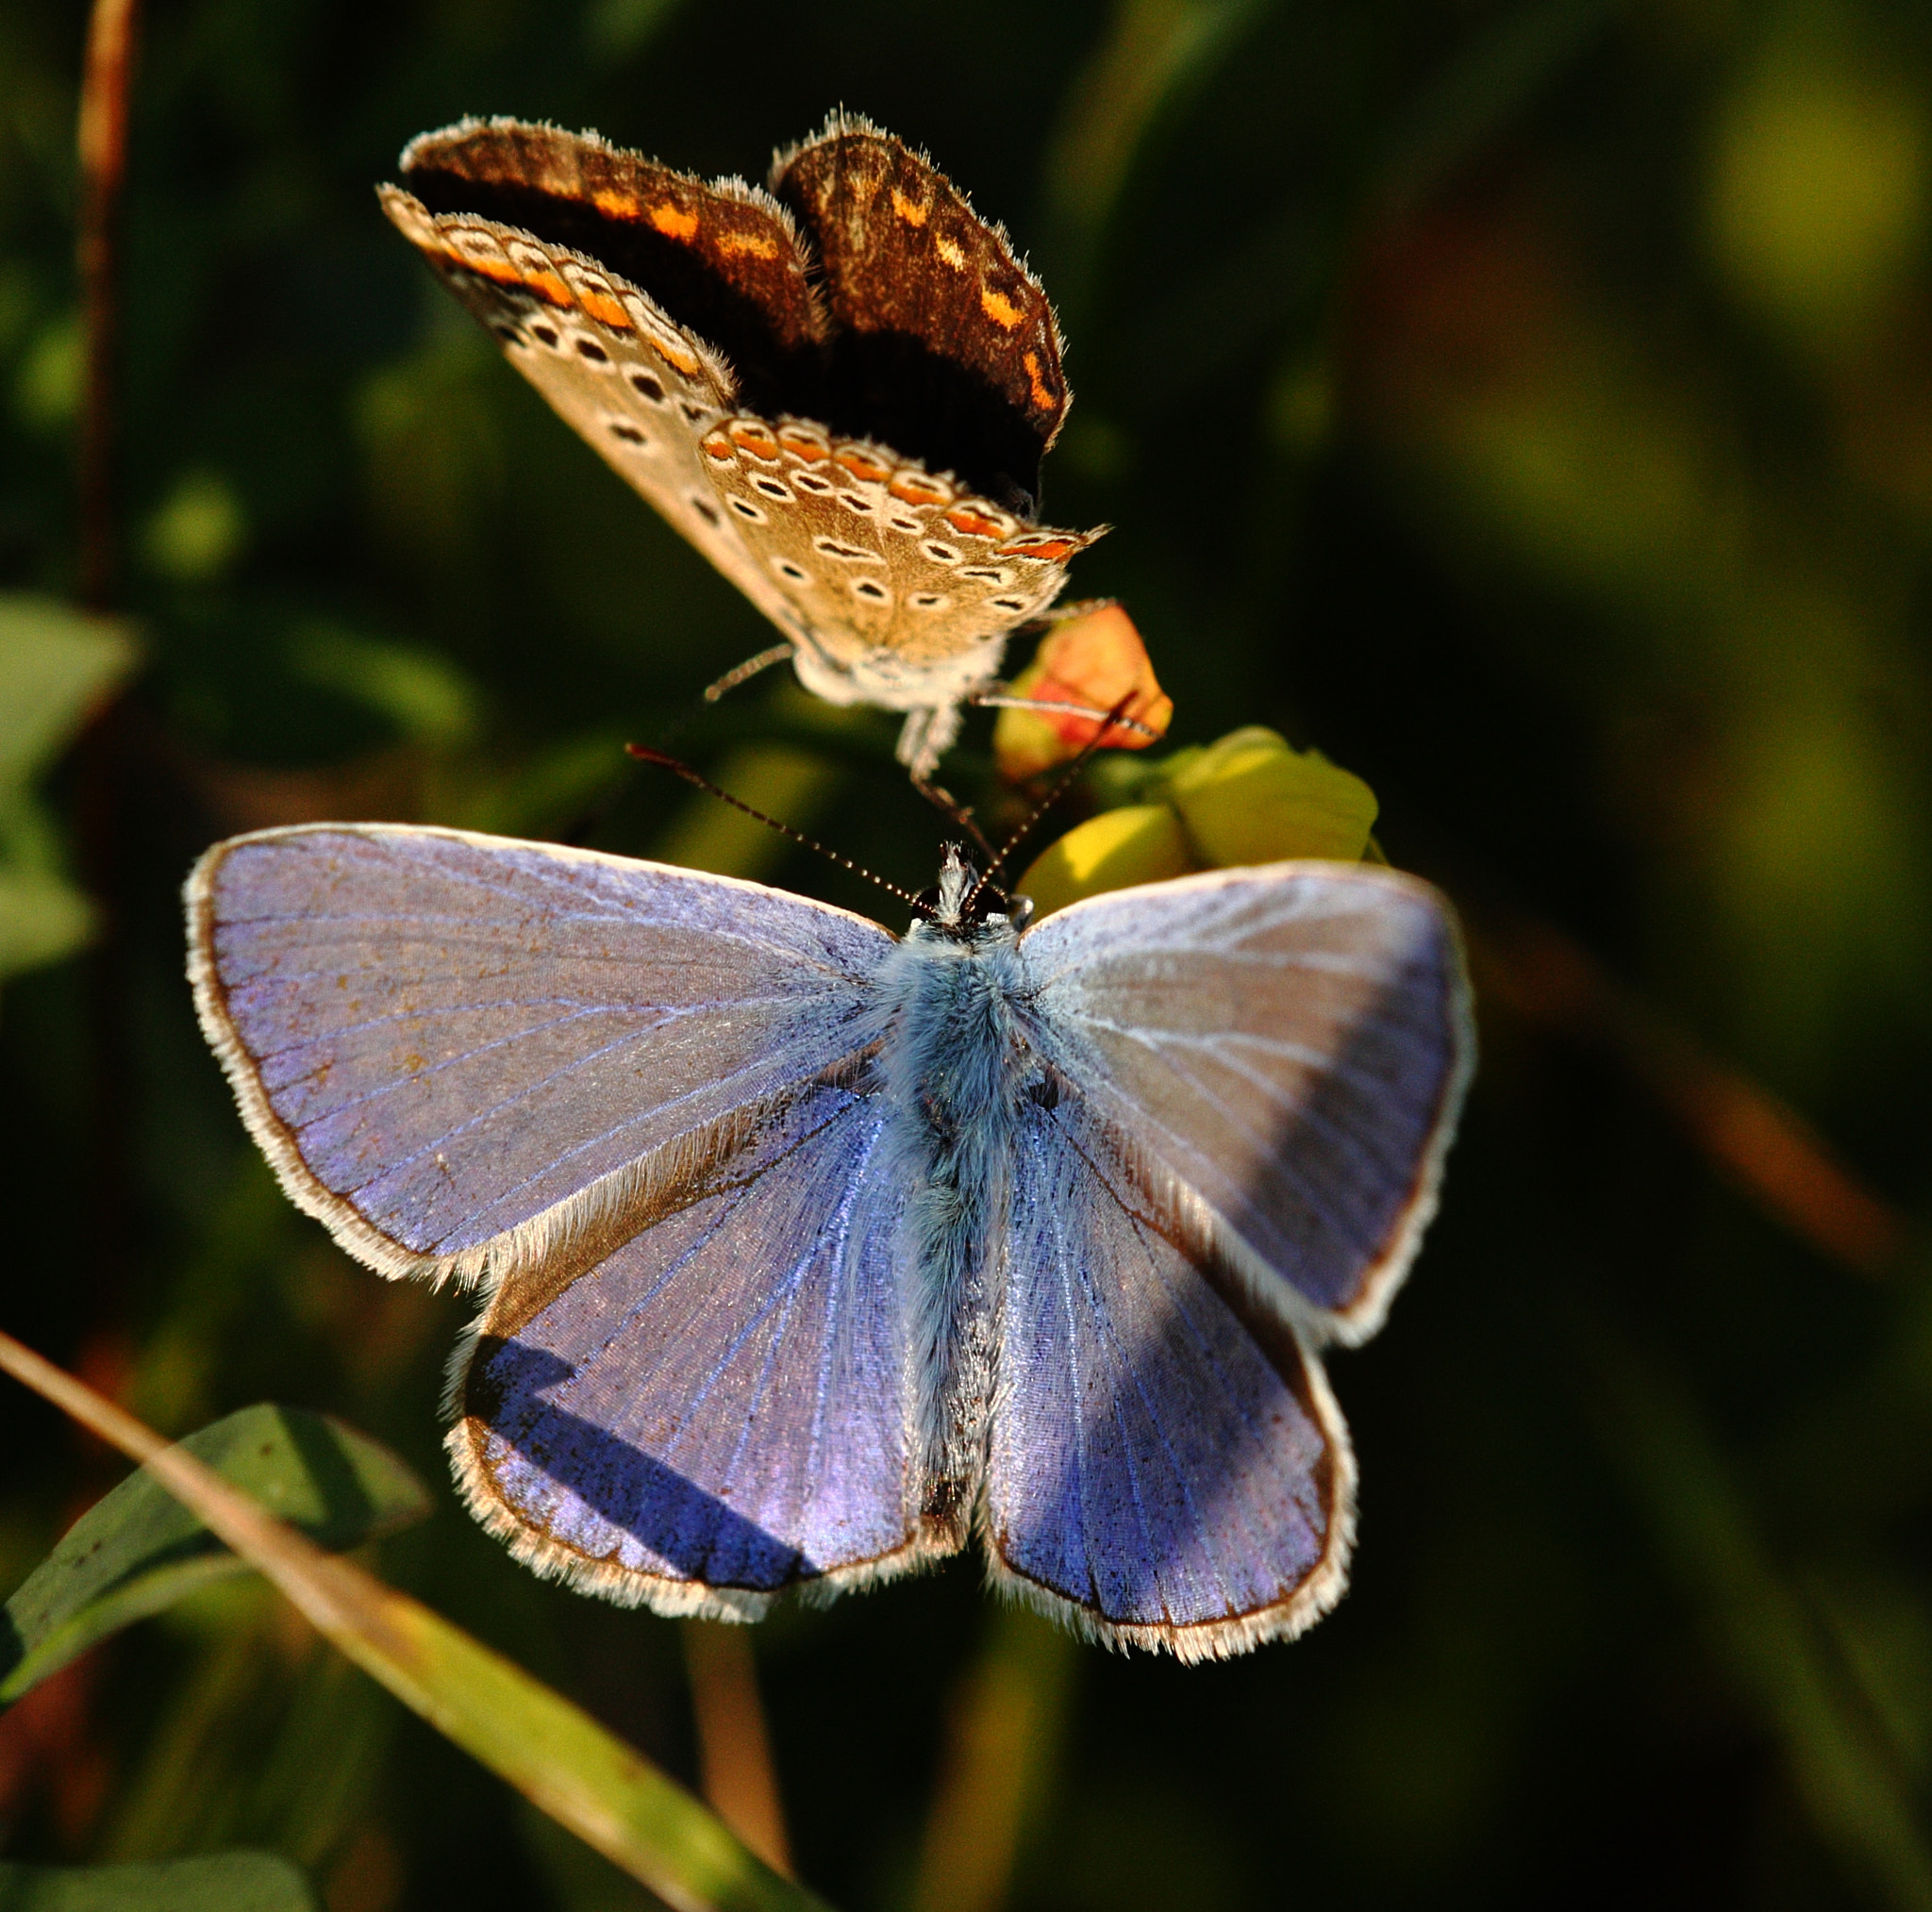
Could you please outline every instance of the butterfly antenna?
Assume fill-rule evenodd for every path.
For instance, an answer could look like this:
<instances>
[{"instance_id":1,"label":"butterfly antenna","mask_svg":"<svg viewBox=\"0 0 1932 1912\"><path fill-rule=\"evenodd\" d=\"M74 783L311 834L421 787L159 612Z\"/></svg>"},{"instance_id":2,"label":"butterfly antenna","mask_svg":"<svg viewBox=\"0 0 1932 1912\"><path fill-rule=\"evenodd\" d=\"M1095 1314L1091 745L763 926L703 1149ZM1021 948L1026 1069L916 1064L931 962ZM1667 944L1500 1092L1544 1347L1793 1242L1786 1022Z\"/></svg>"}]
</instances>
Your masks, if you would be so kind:
<instances>
[{"instance_id":1,"label":"butterfly antenna","mask_svg":"<svg viewBox=\"0 0 1932 1912\"><path fill-rule=\"evenodd\" d=\"M789 640L771 647L746 659L707 687L701 694L706 705L715 703L734 689L774 665L791 660L797 648Z\"/></svg>"},{"instance_id":2,"label":"butterfly antenna","mask_svg":"<svg viewBox=\"0 0 1932 1912\"><path fill-rule=\"evenodd\" d=\"M1127 693L1106 714L1106 719L1031 812L1012 833L993 857L961 908L967 914L1014 851L1080 774L1132 700L1132 692Z\"/></svg>"},{"instance_id":3,"label":"butterfly antenna","mask_svg":"<svg viewBox=\"0 0 1932 1912\"><path fill-rule=\"evenodd\" d=\"M708 779L700 773L681 759L649 746L627 742L625 750L633 759L667 769L684 780L783 836L894 895L921 915L934 920L936 912L912 893L805 833L760 811Z\"/></svg>"}]
</instances>

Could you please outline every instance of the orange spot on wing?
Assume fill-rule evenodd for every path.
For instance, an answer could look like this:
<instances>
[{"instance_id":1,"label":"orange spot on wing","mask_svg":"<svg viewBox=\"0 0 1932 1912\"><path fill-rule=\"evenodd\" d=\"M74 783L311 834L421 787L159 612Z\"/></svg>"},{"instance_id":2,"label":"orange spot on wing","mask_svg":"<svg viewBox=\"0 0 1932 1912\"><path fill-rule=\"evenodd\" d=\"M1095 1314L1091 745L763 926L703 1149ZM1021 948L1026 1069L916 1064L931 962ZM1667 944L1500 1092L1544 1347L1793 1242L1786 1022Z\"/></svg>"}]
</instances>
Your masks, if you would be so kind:
<instances>
[{"instance_id":1,"label":"orange spot on wing","mask_svg":"<svg viewBox=\"0 0 1932 1912\"><path fill-rule=\"evenodd\" d=\"M610 329L626 332L633 329L633 322L621 301L607 293L587 291L580 293L580 302L586 313Z\"/></svg>"},{"instance_id":2,"label":"orange spot on wing","mask_svg":"<svg viewBox=\"0 0 1932 1912\"><path fill-rule=\"evenodd\" d=\"M658 232L676 241L687 242L696 236L700 224L698 215L668 203L651 206L647 208L649 223Z\"/></svg>"},{"instance_id":3,"label":"orange spot on wing","mask_svg":"<svg viewBox=\"0 0 1932 1912\"><path fill-rule=\"evenodd\" d=\"M652 335L650 341L660 357L688 377L695 377L701 370L700 362L694 354L681 346Z\"/></svg>"},{"instance_id":4,"label":"orange spot on wing","mask_svg":"<svg viewBox=\"0 0 1932 1912\"><path fill-rule=\"evenodd\" d=\"M567 284L553 271L529 271L505 258L482 257L470 258L452 248L445 248L441 256L450 263L464 270L477 274L500 285L520 287L529 291L552 305L563 308L573 308L577 302Z\"/></svg>"},{"instance_id":5,"label":"orange spot on wing","mask_svg":"<svg viewBox=\"0 0 1932 1912\"><path fill-rule=\"evenodd\" d=\"M893 208L897 217L915 227L924 227L928 216L928 208L909 199L894 187L891 195Z\"/></svg>"},{"instance_id":6,"label":"orange spot on wing","mask_svg":"<svg viewBox=\"0 0 1932 1912\"><path fill-rule=\"evenodd\" d=\"M1008 527L995 521L988 518L962 504L945 514L945 521L962 534L984 538L994 539L1003 536Z\"/></svg>"},{"instance_id":7,"label":"orange spot on wing","mask_svg":"<svg viewBox=\"0 0 1932 1912\"><path fill-rule=\"evenodd\" d=\"M936 251L943 261L956 269L963 267L966 261L965 253L956 241L946 238L941 238L936 242Z\"/></svg>"},{"instance_id":8,"label":"orange spot on wing","mask_svg":"<svg viewBox=\"0 0 1932 1912\"><path fill-rule=\"evenodd\" d=\"M1022 309L1011 303L1005 295L991 288L982 288L980 298L982 310L1004 329L1010 331L1020 324L1024 316Z\"/></svg>"},{"instance_id":9,"label":"orange spot on wing","mask_svg":"<svg viewBox=\"0 0 1932 1912\"><path fill-rule=\"evenodd\" d=\"M775 438L760 424L746 421L734 421L725 427L726 433L733 443L762 461L776 462L780 456L780 446Z\"/></svg>"},{"instance_id":10,"label":"orange spot on wing","mask_svg":"<svg viewBox=\"0 0 1932 1912\"><path fill-rule=\"evenodd\" d=\"M905 502L915 505L945 504L952 495L949 488L922 473L905 470L894 474L888 486L890 494Z\"/></svg>"},{"instance_id":11,"label":"orange spot on wing","mask_svg":"<svg viewBox=\"0 0 1932 1912\"><path fill-rule=\"evenodd\" d=\"M767 233L727 233L719 237L715 241L716 251L727 255L745 255L767 259L776 257L779 248L776 240ZM693 231L697 222L693 218L692 225Z\"/></svg>"},{"instance_id":12,"label":"orange spot on wing","mask_svg":"<svg viewBox=\"0 0 1932 1912\"><path fill-rule=\"evenodd\" d=\"M548 303L560 308L574 308L576 303L575 294L560 275L553 270L520 273L521 284Z\"/></svg>"},{"instance_id":13,"label":"orange spot on wing","mask_svg":"<svg viewBox=\"0 0 1932 1912\"><path fill-rule=\"evenodd\" d=\"M641 202L631 192L608 188L599 190L592 194L592 202L598 210L611 217L628 220L637 220L643 211Z\"/></svg>"},{"instance_id":14,"label":"orange spot on wing","mask_svg":"<svg viewBox=\"0 0 1932 1912\"><path fill-rule=\"evenodd\" d=\"M855 448L847 446L834 453L834 461L843 469L863 481L877 482L888 479L891 469L868 458Z\"/></svg>"},{"instance_id":15,"label":"orange spot on wing","mask_svg":"<svg viewBox=\"0 0 1932 1912\"><path fill-rule=\"evenodd\" d=\"M701 448L709 458L722 464L734 464L736 460L735 447L724 432L715 429L701 441Z\"/></svg>"},{"instance_id":16,"label":"orange spot on wing","mask_svg":"<svg viewBox=\"0 0 1932 1912\"><path fill-rule=\"evenodd\" d=\"M1008 543L1001 547L999 555L1041 561L1060 561L1074 554L1078 547L1074 541L1063 539L1039 539Z\"/></svg>"},{"instance_id":17,"label":"orange spot on wing","mask_svg":"<svg viewBox=\"0 0 1932 1912\"><path fill-rule=\"evenodd\" d=\"M777 435L781 447L808 463L816 463L832 456L830 448L817 434L797 425L781 426Z\"/></svg>"},{"instance_id":18,"label":"orange spot on wing","mask_svg":"<svg viewBox=\"0 0 1932 1912\"><path fill-rule=\"evenodd\" d=\"M1058 402L1057 395L1043 381L1038 354L1030 351L1024 355L1022 362L1030 381L1032 401L1037 407L1050 410Z\"/></svg>"}]
</instances>

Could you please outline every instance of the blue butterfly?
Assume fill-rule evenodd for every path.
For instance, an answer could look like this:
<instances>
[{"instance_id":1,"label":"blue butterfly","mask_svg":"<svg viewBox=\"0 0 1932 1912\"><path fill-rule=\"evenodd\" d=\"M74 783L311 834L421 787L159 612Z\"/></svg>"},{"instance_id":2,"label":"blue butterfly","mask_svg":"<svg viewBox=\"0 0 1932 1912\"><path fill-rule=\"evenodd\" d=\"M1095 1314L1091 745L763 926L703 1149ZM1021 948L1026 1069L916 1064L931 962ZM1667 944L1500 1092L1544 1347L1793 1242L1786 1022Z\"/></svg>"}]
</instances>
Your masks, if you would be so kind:
<instances>
[{"instance_id":1,"label":"blue butterfly","mask_svg":"<svg viewBox=\"0 0 1932 1912\"><path fill-rule=\"evenodd\" d=\"M1354 1457L1316 1350L1374 1332L1428 1220L1473 1054L1467 989L1452 919L1428 886L1380 868L1317 862L1229 870L1094 897L1033 925L954 850L903 939L860 916L751 883L585 851L425 827L369 824L264 830L208 850L188 884L192 975L203 1026L288 1194L378 1272L478 1285L486 1301L452 1368L450 1455L474 1513L539 1572L658 1612L753 1620L788 1586L824 1597L921 1568L982 1537L991 1580L1095 1639L1208 1658L1301 1631L1342 1591L1353 1527Z\"/></svg>"}]
</instances>

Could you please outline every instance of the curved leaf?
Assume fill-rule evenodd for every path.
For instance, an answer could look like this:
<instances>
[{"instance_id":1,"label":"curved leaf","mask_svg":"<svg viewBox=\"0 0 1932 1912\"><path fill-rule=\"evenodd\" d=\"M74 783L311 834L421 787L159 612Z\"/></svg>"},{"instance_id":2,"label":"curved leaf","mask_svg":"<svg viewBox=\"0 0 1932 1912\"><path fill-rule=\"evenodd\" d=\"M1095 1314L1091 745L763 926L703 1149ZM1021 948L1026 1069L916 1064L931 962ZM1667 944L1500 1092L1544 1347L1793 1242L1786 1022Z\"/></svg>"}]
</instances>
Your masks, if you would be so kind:
<instances>
[{"instance_id":1,"label":"curved leaf","mask_svg":"<svg viewBox=\"0 0 1932 1912\"><path fill-rule=\"evenodd\" d=\"M108 1634L162 1609L202 1585L250 1569L144 1470L127 1477L86 1513L6 1604L0 1634L0 1703L9 1703ZM327 1549L341 1550L425 1518L430 1506L426 1491L402 1462L365 1435L309 1410L261 1404L236 1412L191 1435L180 1444L227 1480Z\"/></svg>"}]
</instances>

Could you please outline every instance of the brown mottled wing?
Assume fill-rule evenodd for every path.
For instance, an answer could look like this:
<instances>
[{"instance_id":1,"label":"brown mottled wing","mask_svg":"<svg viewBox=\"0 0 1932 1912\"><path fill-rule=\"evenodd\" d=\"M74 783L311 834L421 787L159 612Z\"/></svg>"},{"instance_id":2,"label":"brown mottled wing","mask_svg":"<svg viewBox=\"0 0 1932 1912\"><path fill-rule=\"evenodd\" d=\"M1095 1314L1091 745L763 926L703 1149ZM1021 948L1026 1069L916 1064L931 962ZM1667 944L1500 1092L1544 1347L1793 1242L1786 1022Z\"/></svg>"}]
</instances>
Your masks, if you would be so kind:
<instances>
[{"instance_id":1,"label":"brown mottled wing","mask_svg":"<svg viewBox=\"0 0 1932 1912\"><path fill-rule=\"evenodd\" d=\"M390 186L381 194L384 209L457 296L499 341L508 358L600 456L782 629L795 633L795 612L753 559L715 493L697 449L702 435L731 411L737 393L731 371L707 343L675 323L636 287L581 255L476 213L433 213L411 194Z\"/></svg>"},{"instance_id":2,"label":"brown mottled wing","mask_svg":"<svg viewBox=\"0 0 1932 1912\"><path fill-rule=\"evenodd\" d=\"M702 458L718 496L776 586L813 631L820 649L877 690L913 688L914 679L951 663L965 665L976 649L1046 608L1062 589L1066 559L1098 535L1051 531L1030 525L877 445L836 439L802 420L778 424L742 414L722 422L702 441ZM924 701L949 701L943 690Z\"/></svg>"},{"instance_id":3,"label":"brown mottled wing","mask_svg":"<svg viewBox=\"0 0 1932 1912\"><path fill-rule=\"evenodd\" d=\"M1029 513L1039 491L1040 461L1057 435L1070 403L1055 321L1042 289L1015 258L1003 230L985 222L939 171L888 134L858 122L836 119L823 135L777 158L771 186L818 252L833 329L831 424L885 441L936 471L956 471L970 486Z\"/></svg>"},{"instance_id":4,"label":"brown mottled wing","mask_svg":"<svg viewBox=\"0 0 1932 1912\"><path fill-rule=\"evenodd\" d=\"M641 290L685 330L705 341L734 368L741 403L769 414L809 409L817 395L826 319L811 280L811 262L790 214L766 193L732 178L708 184L587 134L500 119L466 122L413 140L401 158L402 183L434 213L470 212L519 228L596 262Z\"/></svg>"}]
</instances>

